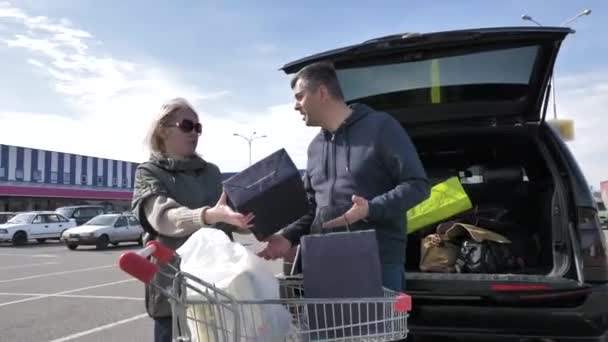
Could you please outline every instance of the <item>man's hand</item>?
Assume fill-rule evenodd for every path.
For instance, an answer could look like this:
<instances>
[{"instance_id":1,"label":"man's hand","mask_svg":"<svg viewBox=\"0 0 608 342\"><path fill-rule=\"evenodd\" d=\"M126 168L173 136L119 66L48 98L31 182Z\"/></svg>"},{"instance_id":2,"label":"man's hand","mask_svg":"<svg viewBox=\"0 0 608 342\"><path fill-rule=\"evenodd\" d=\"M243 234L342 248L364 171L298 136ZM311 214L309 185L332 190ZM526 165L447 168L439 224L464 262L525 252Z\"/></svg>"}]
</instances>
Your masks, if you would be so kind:
<instances>
[{"instance_id":1,"label":"man's hand","mask_svg":"<svg viewBox=\"0 0 608 342\"><path fill-rule=\"evenodd\" d=\"M255 216L251 213L246 215L233 211L227 204L227 198L225 193L223 193L215 206L204 211L203 218L204 222L211 224L222 222L230 224L236 227L241 231L248 231L253 225L251 222Z\"/></svg>"},{"instance_id":2,"label":"man's hand","mask_svg":"<svg viewBox=\"0 0 608 342\"><path fill-rule=\"evenodd\" d=\"M353 205L347 212L340 216L332 220L328 221L323 224L323 228L333 228L343 226L349 226L358 222L368 217L369 213L369 205L368 201L364 198L353 194L352 199Z\"/></svg>"},{"instance_id":3,"label":"man's hand","mask_svg":"<svg viewBox=\"0 0 608 342\"><path fill-rule=\"evenodd\" d=\"M292 246L291 242L281 235L280 234L276 234L267 239L268 243L264 250L258 253L257 255L267 260L272 260L280 258L285 258L288 254Z\"/></svg>"}]
</instances>

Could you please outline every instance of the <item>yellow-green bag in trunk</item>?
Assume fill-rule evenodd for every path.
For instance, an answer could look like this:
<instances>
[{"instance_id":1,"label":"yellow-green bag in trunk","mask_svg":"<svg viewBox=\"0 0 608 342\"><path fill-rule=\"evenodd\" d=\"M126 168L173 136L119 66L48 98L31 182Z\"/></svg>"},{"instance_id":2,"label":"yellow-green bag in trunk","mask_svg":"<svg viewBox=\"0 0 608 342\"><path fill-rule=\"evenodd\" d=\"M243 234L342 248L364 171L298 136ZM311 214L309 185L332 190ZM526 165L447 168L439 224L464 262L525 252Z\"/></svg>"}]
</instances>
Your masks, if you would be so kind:
<instances>
[{"instance_id":1,"label":"yellow-green bag in trunk","mask_svg":"<svg viewBox=\"0 0 608 342\"><path fill-rule=\"evenodd\" d=\"M409 234L419 229L432 224L440 222L453 216L466 211L472 208L472 203L463 188L458 177L451 177L445 181L437 184L431 188L431 193L429 198L407 211L407 230Z\"/></svg>"}]
</instances>

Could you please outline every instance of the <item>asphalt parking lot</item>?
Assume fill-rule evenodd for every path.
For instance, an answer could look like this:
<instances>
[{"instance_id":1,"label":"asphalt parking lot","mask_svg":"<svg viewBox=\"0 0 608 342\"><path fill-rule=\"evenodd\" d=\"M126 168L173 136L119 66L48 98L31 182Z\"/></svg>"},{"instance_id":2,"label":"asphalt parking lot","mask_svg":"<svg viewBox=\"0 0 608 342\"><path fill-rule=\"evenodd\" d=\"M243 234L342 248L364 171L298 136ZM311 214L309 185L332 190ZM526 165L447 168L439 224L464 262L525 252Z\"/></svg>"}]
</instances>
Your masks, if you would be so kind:
<instances>
[{"instance_id":1,"label":"asphalt parking lot","mask_svg":"<svg viewBox=\"0 0 608 342\"><path fill-rule=\"evenodd\" d=\"M8 244L0 244L0 324L2 341L50 341L54 342L73 341L153 341L153 324L145 313L142 284L117 268L117 260L121 253L139 248L137 245L127 245L110 248L104 251L97 251L93 247L81 246L75 252L58 243L48 242L42 245L32 244L22 247L14 247ZM258 245L247 239L240 237L240 241L254 249L259 249Z\"/></svg>"}]
</instances>

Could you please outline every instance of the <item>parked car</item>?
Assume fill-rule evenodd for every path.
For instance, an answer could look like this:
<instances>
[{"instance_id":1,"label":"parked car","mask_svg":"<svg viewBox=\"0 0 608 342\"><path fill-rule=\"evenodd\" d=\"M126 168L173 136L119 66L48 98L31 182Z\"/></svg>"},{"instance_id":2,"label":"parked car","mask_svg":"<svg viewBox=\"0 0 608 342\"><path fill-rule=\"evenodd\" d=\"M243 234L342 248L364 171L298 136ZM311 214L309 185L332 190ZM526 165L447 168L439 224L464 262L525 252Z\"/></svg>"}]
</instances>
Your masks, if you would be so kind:
<instances>
[{"instance_id":1,"label":"parked car","mask_svg":"<svg viewBox=\"0 0 608 342\"><path fill-rule=\"evenodd\" d=\"M123 242L135 242L142 244L142 238L144 231L136 217L131 214L103 214L95 217L90 220L83 225L66 230L62 235L61 239L70 250L74 250L80 245L95 245L97 249L106 249L110 243L115 246Z\"/></svg>"},{"instance_id":2,"label":"parked car","mask_svg":"<svg viewBox=\"0 0 608 342\"><path fill-rule=\"evenodd\" d=\"M476 29L423 34L397 34L318 54L289 63L282 68L288 74L293 74L306 65L319 61L333 61L346 102L365 103L377 110L387 112L400 121L411 137L433 184L453 176L462 177L471 166L478 164L482 182L463 185L476 208L493 207L505 209L513 227L520 227L532 247L524 247L538 262L517 273L474 274L468 273L424 273L419 268L421 239L434 231L434 225L408 235L406 285L414 303L408 325L412 337L432 340L533 341L608 341L608 256L594 200L579 166L557 130L545 120L554 64L562 42L571 31L567 28L525 27Z\"/></svg>"},{"instance_id":3,"label":"parked car","mask_svg":"<svg viewBox=\"0 0 608 342\"><path fill-rule=\"evenodd\" d=\"M28 241L34 239L40 243L44 243L48 239L59 240L63 232L68 229L76 226L76 220L70 220L62 215L52 212L28 212L19 214L10 219L5 223L0 225L0 242L11 242L16 246L25 245Z\"/></svg>"},{"instance_id":4,"label":"parked car","mask_svg":"<svg viewBox=\"0 0 608 342\"><path fill-rule=\"evenodd\" d=\"M598 216L601 226L603 230L604 236L608 245L608 211L605 205L605 204L601 198L596 197L595 199L598 212Z\"/></svg>"},{"instance_id":5,"label":"parked car","mask_svg":"<svg viewBox=\"0 0 608 342\"><path fill-rule=\"evenodd\" d=\"M9 219L15 216L15 213L9 212L0 212L0 224L6 223Z\"/></svg>"},{"instance_id":6,"label":"parked car","mask_svg":"<svg viewBox=\"0 0 608 342\"><path fill-rule=\"evenodd\" d=\"M608 229L608 211L604 203L601 198L596 198L596 203L598 211L598 216L603 229Z\"/></svg>"},{"instance_id":7,"label":"parked car","mask_svg":"<svg viewBox=\"0 0 608 342\"><path fill-rule=\"evenodd\" d=\"M106 209L104 206L94 205L80 205L76 206L69 206L57 208L55 211L60 214L68 218L72 218L76 220L77 225L81 225L85 223L98 215L106 213Z\"/></svg>"}]
</instances>

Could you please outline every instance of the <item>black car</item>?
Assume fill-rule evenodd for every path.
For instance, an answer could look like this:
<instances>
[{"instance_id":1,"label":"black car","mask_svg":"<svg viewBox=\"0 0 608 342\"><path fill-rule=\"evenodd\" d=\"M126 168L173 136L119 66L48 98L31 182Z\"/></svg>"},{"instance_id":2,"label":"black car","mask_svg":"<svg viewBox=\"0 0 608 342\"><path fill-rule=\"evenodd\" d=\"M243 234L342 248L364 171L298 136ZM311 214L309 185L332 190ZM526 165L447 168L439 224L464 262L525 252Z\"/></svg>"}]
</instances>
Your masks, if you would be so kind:
<instances>
[{"instance_id":1,"label":"black car","mask_svg":"<svg viewBox=\"0 0 608 342\"><path fill-rule=\"evenodd\" d=\"M103 206L95 205L79 205L77 206L70 206L57 208L55 211L60 214L70 219L75 219L78 226L82 225L91 219L99 215L106 213L107 209Z\"/></svg>"},{"instance_id":2,"label":"black car","mask_svg":"<svg viewBox=\"0 0 608 342\"><path fill-rule=\"evenodd\" d=\"M545 119L554 64L562 42L572 30L565 28L530 27L461 30L426 34L398 34L314 55L285 65L282 70L291 75L311 62L333 61L347 102L365 103L377 110L386 111L399 120L412 138L433 184L456 175L462 180L476 175L480 181L462 184L476 208L502 208L508 213L503 219L519 227L530 243L528 251L537 258L535 263L518 273L484 274L460 273L427 273L419 271L420 241L429 231L425 229L409 234L406 269L407 293L413 297L413 308L409 320L410 340L457 341L608 341L608 264L606 247L593 198L582 172L559 132Z\"/></svg>"}]
</instances>

